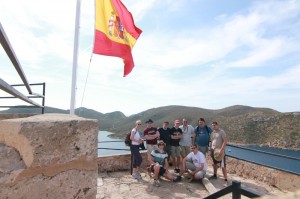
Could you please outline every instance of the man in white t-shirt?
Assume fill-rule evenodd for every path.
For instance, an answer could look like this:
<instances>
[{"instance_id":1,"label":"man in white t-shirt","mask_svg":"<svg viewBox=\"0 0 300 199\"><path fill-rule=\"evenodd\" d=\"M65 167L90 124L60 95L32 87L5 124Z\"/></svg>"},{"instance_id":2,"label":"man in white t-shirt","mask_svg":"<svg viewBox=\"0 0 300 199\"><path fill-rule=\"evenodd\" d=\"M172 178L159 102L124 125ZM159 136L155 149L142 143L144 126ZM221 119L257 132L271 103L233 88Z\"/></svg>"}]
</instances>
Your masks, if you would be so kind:
<instances>
[{"instance_id":1,"label":"man in white t-shirt","mask_svg":"<svg viewBox=\"0 0 300 199\"><path fill-rule=\"evenodd\" d=\"M197 146L194 144L192 144L190 150L191 148L191 152L183 159L182 164L181 171L179 175L181 177L184 173L187 169L187 171L191 178L190 177L190 181L194 180L192 179L199 180L203 179L206 173L207 167L206 160L204 155L202 152L198 151Z\"/></svg>"},{"instance_id":2,"label":"man in white t-shirt","mask_svg":"<svg viewBox=\"0 0 300 199\"><path fill-rule=\"evenodd\" d=\"M179 143L181 150L181 154L182 158L186 157L190 152L190 147L192 143L192 137L194 133L194 128L190 125L188 125L187 119L183 118L182 123L183 121L183 125L181 125L178 127L182 129L182 136Z\"/></svg>"}]
</instances>

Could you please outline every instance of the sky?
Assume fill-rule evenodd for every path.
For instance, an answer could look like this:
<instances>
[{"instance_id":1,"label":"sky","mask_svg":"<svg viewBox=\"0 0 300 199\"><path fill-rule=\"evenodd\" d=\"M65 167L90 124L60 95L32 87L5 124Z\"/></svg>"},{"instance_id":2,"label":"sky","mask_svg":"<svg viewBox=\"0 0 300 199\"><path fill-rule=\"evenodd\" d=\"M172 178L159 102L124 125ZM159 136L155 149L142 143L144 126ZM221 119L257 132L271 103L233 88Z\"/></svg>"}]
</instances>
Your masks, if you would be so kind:
<instances>
[{"instance_id":1,"label":"sky","mask_svg":"<svg viewBox=\"0 0 300 199\"><path fill-rule=\"evenodd\" d=\"M153 108L171 105L179 105L209 109L220 109L235 105L270 108L282 112L300 111L300 3L296 0L178 0L122 0L124 4L132 14L136 25L143 31L132 51L135 67L127 77L123 77L123 60L117 57L109 57L92 53L94 38L94 0L81 0L80 20L76 99L75 108L84 107L104 113L120 111L129 116ZM70 109L76 8L76 0L22 0L0 1L0 21L19 60L29 83L46 83L45 105L66 110ZM21 79L1 46L0 48L0 78L10 84L22 84ZM10 101L1 104L27 105L24 101ZM36 93L41 93L40 87L35 86L31 89ZM38 98L32 100L41 103ZM1 97L6 94L0 91Z\"/></svg>"}]
</instances>

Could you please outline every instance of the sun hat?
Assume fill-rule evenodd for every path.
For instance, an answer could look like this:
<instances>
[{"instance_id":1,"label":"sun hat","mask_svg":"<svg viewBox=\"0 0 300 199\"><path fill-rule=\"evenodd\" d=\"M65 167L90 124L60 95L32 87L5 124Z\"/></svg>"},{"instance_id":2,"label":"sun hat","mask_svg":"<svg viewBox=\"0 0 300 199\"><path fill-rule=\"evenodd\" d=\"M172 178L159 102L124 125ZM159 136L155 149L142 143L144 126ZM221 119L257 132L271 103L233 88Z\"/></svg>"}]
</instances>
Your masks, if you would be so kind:
<instances>
[{"instance_id":1,"label":"sun hat","mask_svg":"<svg viewBox=\"0 0 300 199\"><path fill-rule=\"evenodd\" d=\"M220 151L220 149L219 148L215 148L213 152L213 157L216 161L221 162L222 161L224 157L224 152L221 156Z\"/></svg>"},{"instance_id":2,"label":"sun hat","mask_svg":"<svg viewBox=\"0 0 300 199\"><path fill-rule=\"evenodd\" d=\"M162 145L166 146L165 142L163 140L159 140L157 144L158 145Z\"/></svg>"}]
</instances>

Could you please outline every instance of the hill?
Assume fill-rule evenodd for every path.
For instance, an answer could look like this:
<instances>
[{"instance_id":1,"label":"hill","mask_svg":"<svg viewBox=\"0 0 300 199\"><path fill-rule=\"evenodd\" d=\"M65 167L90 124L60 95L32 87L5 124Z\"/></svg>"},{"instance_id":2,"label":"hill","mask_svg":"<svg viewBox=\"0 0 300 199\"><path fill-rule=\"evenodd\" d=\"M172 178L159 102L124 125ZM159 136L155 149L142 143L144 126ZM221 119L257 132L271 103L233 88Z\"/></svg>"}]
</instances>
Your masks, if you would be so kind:
<instances>
[{"instance_id":1,"label":"hill","mask_svg":"<svg viewBox=\"0 0 300 199\"><path fill-rule=\"evenodd\" d=\"M294 113L283 113L267 108L258 108L238 105L216 110L205 109L196 107L178 106L167 106L154 108L126 117L123 113L118 111L104 114L91 109L83 108L79 108L74 111L76 115L87 118L95 119L99 120L100 130L109 131L115 133L113 137L124 137L125 134L133 128L136 120L140 120L145 121L151 118L154 122L155 126L160 127L164 121L169 121L172 127L174 119L179 119L186 118L191 126L197 126L197 120L201 117L205 118L208 125L213 121L217 121L227 134L230 143L269 145L275 147L295 149L300 149L300 114L296 112ZM16 109L12 108L5 111L0 111L0 113L27 113L31 113L34 111L28 108ZM45 113L69 113L69 110L58 109L50 107L45 107Z\"/></svg>"}]
</instances>

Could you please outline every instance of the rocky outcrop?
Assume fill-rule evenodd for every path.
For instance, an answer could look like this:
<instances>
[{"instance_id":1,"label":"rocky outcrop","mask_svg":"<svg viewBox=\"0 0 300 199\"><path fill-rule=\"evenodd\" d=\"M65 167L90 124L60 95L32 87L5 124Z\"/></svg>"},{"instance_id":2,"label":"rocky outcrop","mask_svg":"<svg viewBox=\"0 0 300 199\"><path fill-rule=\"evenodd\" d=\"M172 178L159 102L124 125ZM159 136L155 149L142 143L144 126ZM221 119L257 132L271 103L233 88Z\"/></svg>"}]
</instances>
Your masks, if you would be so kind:
<instances>
[{"instance_id":1,"label":"rocky outcrop","mask_svg":"<svg viewBox=\"0 0 300 199\"><path fill-rule=\"evenodd\" d=\"M45 114L24 118L4 120L0 121L0 150L1 154L0 173L0 192L1 198L95 198L96 194L97 180L97 147L98 125L96 120L86 119L71 115L59 114Z\"/></svg>"}]
</instances>

